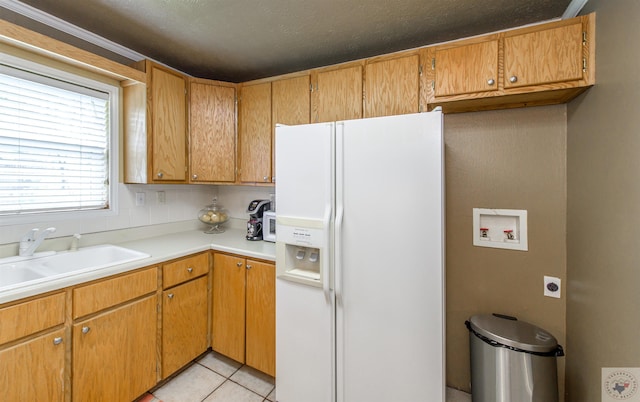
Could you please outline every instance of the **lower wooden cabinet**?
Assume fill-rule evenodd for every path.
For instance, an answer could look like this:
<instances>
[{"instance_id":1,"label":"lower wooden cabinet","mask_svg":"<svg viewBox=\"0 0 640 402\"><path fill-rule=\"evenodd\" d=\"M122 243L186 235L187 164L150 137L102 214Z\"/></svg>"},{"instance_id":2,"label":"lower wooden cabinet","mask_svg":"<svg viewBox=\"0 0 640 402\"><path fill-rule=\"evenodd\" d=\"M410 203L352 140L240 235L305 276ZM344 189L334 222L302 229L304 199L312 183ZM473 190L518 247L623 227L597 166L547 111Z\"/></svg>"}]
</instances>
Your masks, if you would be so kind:
<instances>
[{"instance_id":1,"label":"lower wooden cabinet","mask_svg":"<svg viewBox=\"0 0 640 402\"><path fill-rule=\"evenodd\" d=\"M94 317L74 324L72 329L73 343L72 364L73 368L72 389L72 400L76 402L97 401L113 402L133 400L156 385L157 376L157 360L156 356L157 344L157 295L152 295L117 308Z\"/></svg>"},{"instance_id":2,"label":"lower wooden cabinet","mask_svg":"<svg viewBox=\"0 0 640 402\"><path fill-rule=\"evenodd\" d=\"M275 376L275 265L234 256L215 253L213 274L212 345L214 350L235 360L246 364L270 375Z\"/></svg>"},{"instance_id":3,"label":"lower wooden cabinet","mask_svg":"<svg viewBox=\"0 0 640 402\"><path fill-rule=\"evenodd\" d=\"M246 364L275 377L275 264L246 260L246 266L247 270L246 274Z\"/></svg>"},{"instance_id":4,"label":"lower wooden cabinet","mask_svg":"<svg viewBox=\"0 0 640 402\"><path fill-rule=\"evenodd\" d=\"M208 348L208 294L207 290L208 284L208 277L204 276L164 291L162 299L162 379L166 378L198 356Z\"/></svg>"},{"instance_id":5,"label":"lower wooden cabinet","mask_svg":"<svg viewBox=\"0 0 640 402\"><path fill-rule=\"evenodd\" d=\"M60 402L64 401L65 346L64 329L59 329L0 351L0 392L3 401L23 402L42 401Z\"/></svg>"}]
</instances>

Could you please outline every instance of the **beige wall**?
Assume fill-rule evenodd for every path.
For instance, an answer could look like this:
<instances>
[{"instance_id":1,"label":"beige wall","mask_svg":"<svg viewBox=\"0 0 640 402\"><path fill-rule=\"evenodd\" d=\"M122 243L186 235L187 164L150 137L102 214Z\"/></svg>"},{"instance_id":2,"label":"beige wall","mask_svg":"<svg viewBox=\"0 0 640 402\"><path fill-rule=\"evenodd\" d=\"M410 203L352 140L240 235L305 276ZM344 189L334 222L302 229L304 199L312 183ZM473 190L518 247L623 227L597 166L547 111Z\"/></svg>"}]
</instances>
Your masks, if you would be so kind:
<instances>
[{"instance_id":1,"label":"beige wall","mask_svg":"<svg viewBox=\"0 0 640 402\"><path fill-rule=\"evenodd\" d=\"M468 332L463 323L472 315L496 312L512 315L543 328L555 335L561 345L565 346L565 338L566 220L566 105L520 109L445 115L444 126L445 138L446 210L447 384L468 391L470 382ZM528 210L529 252L477 247L472 246L472 211L473 207L511 209L524 209ZM563 280L562 299L543 297L543 275L557 276ZM564 359L559 359L561 389L564 379Z\"/></svg>"},{"instance_id":2,"label":"beige wall","mask_svg":"<svg viewBox=\"0 0 640 402\"><path fill-rule=\"evenodd\" d=\"M568 175L567 257L568 279L567 322L567 389L569 402L599 402L601 398L601 367L640 367L640 251L638 233L640 229L640 79L638 73L640 62L640 2L636 0L590 0L583 12L596 11L597 85L568 105Z\"/></svg>"}]
</instances>

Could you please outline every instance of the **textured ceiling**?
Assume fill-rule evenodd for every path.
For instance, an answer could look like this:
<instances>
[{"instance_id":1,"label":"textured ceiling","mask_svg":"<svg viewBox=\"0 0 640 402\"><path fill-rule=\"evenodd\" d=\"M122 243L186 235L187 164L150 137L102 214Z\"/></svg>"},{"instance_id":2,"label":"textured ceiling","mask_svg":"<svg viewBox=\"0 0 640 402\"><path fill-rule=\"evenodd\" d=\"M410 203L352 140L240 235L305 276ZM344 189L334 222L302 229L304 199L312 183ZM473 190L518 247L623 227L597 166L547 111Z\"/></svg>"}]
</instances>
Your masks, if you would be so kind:
<instances>
[{"instance_id":1,"label":"textured ceiling","mask_svg":"<svg viewBox=\"0 0 640 402\"><path fill-rule=\"evenodd\" d=\"M348 61L557 18L566 10L571 0L253 0L22 0L22 2L193 76L235 82L239 82Z\"/></svg>"}]
</instances>

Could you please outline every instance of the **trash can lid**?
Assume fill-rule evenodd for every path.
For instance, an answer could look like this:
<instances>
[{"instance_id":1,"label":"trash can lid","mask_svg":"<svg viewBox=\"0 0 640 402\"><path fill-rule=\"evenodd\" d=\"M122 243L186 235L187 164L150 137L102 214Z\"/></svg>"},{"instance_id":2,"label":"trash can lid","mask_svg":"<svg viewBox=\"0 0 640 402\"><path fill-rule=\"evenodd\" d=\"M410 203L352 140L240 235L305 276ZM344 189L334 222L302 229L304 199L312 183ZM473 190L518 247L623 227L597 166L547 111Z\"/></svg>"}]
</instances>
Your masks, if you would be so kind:
<instances>
[{"instance_id":1,"label":"trash can lid","mask_svg":"<svg viewBox=\"0 0 640 402\"><path fill-rule=\"evenodd\" d=\"M498 314L474 315L469 319L470 329L491 340L495 341L504 345L531 352L540 353L546 353L554 351L558 348L557 340L548 332L527 322L517 320L515 317L511 317Z\"/></svg>"}]
</instances>

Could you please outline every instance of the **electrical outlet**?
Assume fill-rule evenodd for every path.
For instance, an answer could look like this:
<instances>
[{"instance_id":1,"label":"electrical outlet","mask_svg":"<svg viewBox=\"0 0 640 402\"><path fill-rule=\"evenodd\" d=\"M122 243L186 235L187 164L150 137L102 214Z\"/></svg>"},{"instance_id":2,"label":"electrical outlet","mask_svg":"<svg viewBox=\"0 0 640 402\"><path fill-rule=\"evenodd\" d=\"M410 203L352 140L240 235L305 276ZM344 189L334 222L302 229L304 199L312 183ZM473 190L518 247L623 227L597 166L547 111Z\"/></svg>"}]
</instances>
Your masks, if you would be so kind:
<instances>
[{"instance_id":1,"label":"electrical outlet","mask_svg":"<svg viewBox=\"0 0 640 402\"><path fill-rule=\"evenodd\" d=\"M544 296L556 298L561 298L561 279L556 277L544 276Z\"/></svg>"},{"instance_id":2,"label":"electrical outlet","mask_svg":"<svg viewBox=\"0 0 640 402\"><path fill-rule=\"evenodd\" d=\"M165 191L157 191L156 194L157 202L160 204L165 204L166 202L166 195Z\"/></svg>"},{"instance_id":3,"label":"electrical outlet","mask_svg":"<svg viewBox=\"0 0 640 402\"><path fill-rule=\"evenodd\" d=\"M145 193L143 192L136 192L135 195L135 205L138 206L144 206L145 204Z\"/></svg>"}]
</instances>

